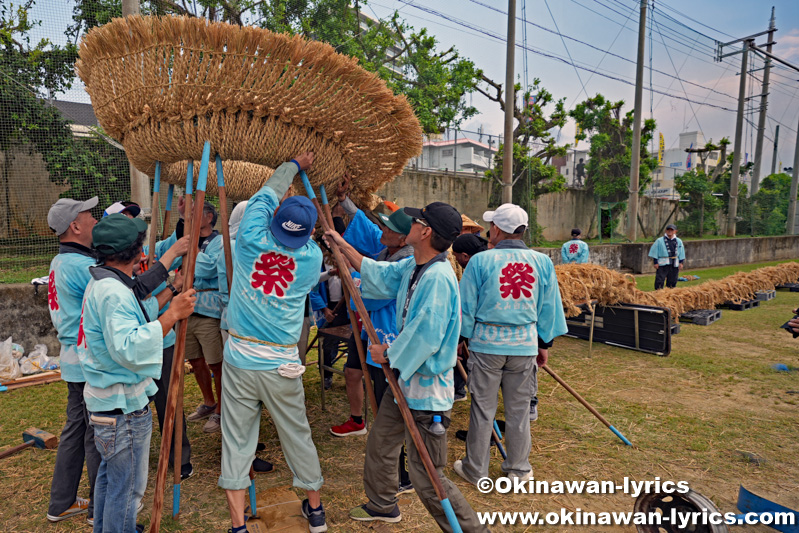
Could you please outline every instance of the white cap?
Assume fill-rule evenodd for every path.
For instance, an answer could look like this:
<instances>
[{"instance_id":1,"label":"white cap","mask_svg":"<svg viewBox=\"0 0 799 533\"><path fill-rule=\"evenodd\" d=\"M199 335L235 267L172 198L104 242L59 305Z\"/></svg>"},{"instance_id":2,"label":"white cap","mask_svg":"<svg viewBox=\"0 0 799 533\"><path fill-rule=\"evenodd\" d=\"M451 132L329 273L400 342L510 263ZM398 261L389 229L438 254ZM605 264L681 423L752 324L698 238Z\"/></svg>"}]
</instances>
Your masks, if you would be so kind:
<instances>
[{"instance_id":1,"label":"white cap","mask_svg":"<svg viewBox=\"0 0 799 533\"><path fill-rule=\"evenodd\" d=\"M492 222L501 230L510 234L514 233L519 226L528 226L528 214L521 207L511 203L503 204L494 211L485 211L482 218L487 222Z\"/></svg>"},{"instance_id":2,"label":"white cap","mask_svg":"<svg viewBox=\"0 0 799 533\"><path fill-rule=\"evenodd\" d=\"M111 205L104 211L103 216L104 217L111 215L111 214L122 213L126 211L134 218L138 216L141 211L139 205L134 202L126 201L119 201L121 202L116 202Z\"/></svg>"}]
</instances>

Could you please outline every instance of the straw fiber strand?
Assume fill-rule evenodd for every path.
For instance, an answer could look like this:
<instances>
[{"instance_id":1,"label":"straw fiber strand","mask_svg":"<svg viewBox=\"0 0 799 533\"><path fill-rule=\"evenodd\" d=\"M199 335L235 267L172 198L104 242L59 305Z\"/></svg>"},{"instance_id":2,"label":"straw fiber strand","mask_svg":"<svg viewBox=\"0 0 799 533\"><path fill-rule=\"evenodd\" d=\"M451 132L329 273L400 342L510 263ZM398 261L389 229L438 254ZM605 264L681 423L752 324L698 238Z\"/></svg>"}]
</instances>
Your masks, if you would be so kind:
<instances>
[{"instance_id":1,"label":"straw fiber strand","mask_svg":"<svg viewBox=\"0 0 799 533\"><path fill-rule=\"evenodd\" d=\"M210 140L214 151L226 161L246 162L272 168L304 151L314 151L316 160L308 175L315 186L334 187L345 171L352 175L352 196L362 200L401 172L408 159L421 153L422 130L405 96L395 96L382 80L357 65L357 60L336 53L330 45L252 27L242 27L195 18L133 16L94 28L83 38L76 69L92 99L95 114L105 131L123 144L133 165L151 175L156 160L168 165L189 159L200 160L204 141ZM226 180L226 185L246 197L255 192L260 180L238 184ZM176 172L167 172L166 181L183 185L185 178ZM252 177L259 173L240 173Z\"/></svg>"},{"instance_id":2,"label":"straw fiber strand","mask_svg":"<svg viewBox=\"0 0 799 533\"><path fill-rule=\"evenodd\" d=\"M578 316L582 311L578 305L594 300L600 305L606 306L621 303L646 305L669 308L675 318L688 311L700 309L712 309L726 302L738 303L754 298L757 291L774 289L778 285L790 282L796 282L799 278L799 262L789 262L773 266L765 267L748 272L739 272L719 280L711 280L695 286L647 292L637 289L633 276L619 273L597 265L585 264L559 265L555 267L564 309L568 317Z\"/></svg>"}]
</instances>

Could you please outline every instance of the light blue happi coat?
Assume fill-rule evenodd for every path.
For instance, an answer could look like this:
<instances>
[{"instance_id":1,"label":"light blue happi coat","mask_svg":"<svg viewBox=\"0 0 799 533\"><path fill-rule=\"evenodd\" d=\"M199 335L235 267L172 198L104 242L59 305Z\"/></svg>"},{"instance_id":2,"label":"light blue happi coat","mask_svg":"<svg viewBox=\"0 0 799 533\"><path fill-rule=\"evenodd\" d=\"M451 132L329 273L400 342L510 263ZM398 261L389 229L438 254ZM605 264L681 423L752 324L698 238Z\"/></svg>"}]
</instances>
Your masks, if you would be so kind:
<instances>
[{"instance_id":1,"label":"light blue happi coat","mask_svg":"<svg viewBox=\"0 0 799 533\"><path fill-rule=\"evenodd\" d=\"M89 268L97 263L87 247L64 244L60 246L60 253L51 261L48 285L48 306L51 319L61 346L60 356L61 376L64 381L78 383L85 381L76 349L84 293L91 278Z\"/></svg>"},{"instance_id":2,"label":"light blue happi coat","mask_svg":"<svg viewBox=\"0 0 799 533\"><path fill-rule=\"evenodd\" d=\"M561 254L562 263L565 264L573 263L582 264L588 263L589 255L589 249L587 243L579 239L572 239L562 245Z\"/></svg>"},{"instance_id":3,"label":"light blue happi coat","mask_svg":"<svg viewBox=\"0 0 799 533\"><path fill-rule=\"evenodd\" d=\"M366 258L362 261L361 272L363 297L373 299L396 299L396 322L399 333L386 353L391 367L400 371L399 384L410 408L415 410L446 411L452 408L454 397L453 369L457 358L456 352L461 324L458 285L454 272L448 261L438 261L429 266L419 277L417 286L410 299L407 312L403 318L403 310L416 263L412 257L395 263L379 262Z\"/></svg>"},{"instance_id":4,"label":"light blue happi coat","mask_svg":"<svg viewBox=\"0 0 799 533\"><path fill-rule=\"evenodd\" d=\"M538 352L538 337L548 343L558 336L567 333L567 328L556 276L552 262L548 256L527 248L521 240L503 240L492 249L477 254L470 259L460 283L463 322L460 335L470 339L470 349L478 352L501 355L535 356Z\"/></svg>"},{"instance_id":5,"label":"light blue happi coat","mask_svg":"<svg viewBox=\"0 0 799 533\"><path fill-rule=\"evenodd\" d=\"M223 255L223 235L216 235L197 256L195 264L195 272L194 287L197 291L194 312L207 317L216 318L221 318L223 307L223 299L220 291L218 265L220 255Z\"/></svg>"},{"instance_id":6,"label":"light blue happi coat","mask_svg":"<svg viewBox=\"0 0 799 533\"><path fill-rule=\"evenodd\" d=\"M306 296L318 282L322 259L322 252L314 241L310 240L299 249L286 248L276 240L270 229L270 224L280 198L286 192L298 170L296 163L290 162L280 165L266 185L249 200L237 234L233 270L233 281L227 313L227 323L231 336L225 347L224 357L229 364L247 370L274 370L283 364L300 362L297 344L301 332Z\"/></svg>"},{"instance_id":7,"label":"light blue happi coat","mask_svg":"<svg viewBox=\"0 0 799 533\"><path fill-rule=\"evenodd\" d=\"M86 382L84 397L87 408L90 412L102 412L120 409L126 414L144 408L149 402L149 398L157 392L157 386L152 379L161 377L163 354L163 330L160 322L156 319L149 321L140 307L132 290L118 279L110 277L99 279L92 278L86 290L78 346L78 351Z\"/></svg>"},{"instance_id":8,"label":"light blue happi coat","mask_svg":"<svg viewBox=\"0 0 799 533\"><path fill-rule=\"evenodd\" d=\"M648 256L658 262L656 263L660 266L670 265L669 252L666 243L667 236L663 237L659 238L651 245ZM671 260L672 266L679 266L679 263L685 260L685 253L683 243L679 237L675 237L677 242L676 255L676 259Z\"/></svg>"}]
</instances>

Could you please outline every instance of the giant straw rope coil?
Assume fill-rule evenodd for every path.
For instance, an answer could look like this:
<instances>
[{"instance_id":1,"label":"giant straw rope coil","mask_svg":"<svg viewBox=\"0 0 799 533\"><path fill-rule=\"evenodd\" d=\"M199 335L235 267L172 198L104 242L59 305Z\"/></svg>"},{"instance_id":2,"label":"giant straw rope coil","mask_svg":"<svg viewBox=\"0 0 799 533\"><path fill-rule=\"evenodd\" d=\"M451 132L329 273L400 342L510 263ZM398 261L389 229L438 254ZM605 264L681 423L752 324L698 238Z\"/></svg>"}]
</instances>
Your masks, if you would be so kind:
<instances>
[{"instance_id":1,"label":"giant straw rope coil","mask_svg":"<svg viewBox=\"0 0 799 533\"><path fill-rule=\"evenodd\" d=\"M404 96L395 96L381 79L357 65L356 59L336 53L330 45L253 27L241 27L225 23L212 23L200 18L130 16L92 29L82 40L75 70L84 82L98 120L104 131L122 144L135 167L152 176L156 161L162 161L164 181L184 185L186 176L172 166L190 159L199 160L206 139L225 162L246 162L273 169L301 152L314 151L316 160L308 173L312 184L334 187L346 171L352 176L351 196L361 200L399 174L409 158L420 154L422 141L421 126ZM263 173L250 171L225 177L232 198L247 198L262 185Z\"/></svg>"},{"instance_id":2,"label":"giant straw rope coil","mask_svg":"<svg viewBox=\"0 0 799 533\"><path fill-rule=\"evenodd\" d=\"M718 280L712 280L693 286L649 292L642 291L636 287L635 279L629 274L625 275L598 265L586 264L559 265L555 267L564 310L569 317L578 316L582 311L578 305L595 301L600 305L607 306L622 303L647 305L668 308L676 319L687 311L702 309L712 309L726 302L738 303L755 297L756 291L773 289L778 285L799 280L799 262L788 262L747 272L739 272Z\"/></svg>"}]
</instances>

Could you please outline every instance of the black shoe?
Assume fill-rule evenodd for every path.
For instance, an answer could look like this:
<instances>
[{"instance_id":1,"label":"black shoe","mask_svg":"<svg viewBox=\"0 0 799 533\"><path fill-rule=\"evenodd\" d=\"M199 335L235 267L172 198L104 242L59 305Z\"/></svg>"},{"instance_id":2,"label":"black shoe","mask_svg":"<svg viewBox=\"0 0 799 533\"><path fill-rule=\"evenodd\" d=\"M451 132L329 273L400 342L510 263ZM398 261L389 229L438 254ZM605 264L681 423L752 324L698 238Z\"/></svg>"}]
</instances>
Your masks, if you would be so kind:
<instances>
[{"instance_id":1,"label":"black shoe","mask_svg":"<svg viewBox=\"0 0 799 533\"><path fill-rule=\"evenodd\" d=\"M454 395L454 402L458 402L467 400L466 392L462 392L456 391Z\"/></svg>"},{"instance_id":2,"label":"black shoe","mask_svg":"<svg viewBox=\"0 0 799 533\"><path fill-rule=\"evenodd\" d=\"M137 524L136 527L136 532L139 533L143 533L145 526L142 524Z\"/></svg>"},{"instance_id":3,"label":"black shoe","mask_svg":"<svg viewBox=\"0 0 799 533\"><path fill-rule=\"evenodd\" d=\"M267 461L263 460L259 458L255 458L252 464L253 470L257 473L265 473L273 471L273 464Z\"/></svg>"},{"instance_id":4,"label":"black shoe","mask_svg":"<svg viewBox=\"0 0 799 533\"><path fill-rule=\"evenodd\" d=\"M256 451L263 451L267 448L266 447L265 443L259 442L257 444Z\"/></svg>"},{"instance_id":5,"label":"black shoe","mask_svg":"<svg viewBox=\"0 0 799 533\"><path fill-rule=\"evenodd\" d=\"M195 472L194 473L193 467L191 463L187 463L181 466L181 481L184 481L188 479L193 476Z\"/></svg>"},{"instance_id":6,"label":"black shoe","mask_svg":"<svg viewBox=\"0 0 799 533\"><path fill-rule=\"evenodd\" d=\"M327 390L331 389L332 387L333 381L332 377L328 377L324 378L324 389Z\"/></svg>"}]
</instances>

